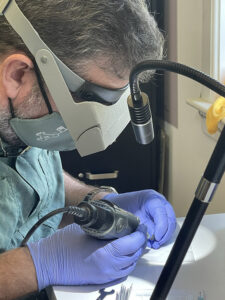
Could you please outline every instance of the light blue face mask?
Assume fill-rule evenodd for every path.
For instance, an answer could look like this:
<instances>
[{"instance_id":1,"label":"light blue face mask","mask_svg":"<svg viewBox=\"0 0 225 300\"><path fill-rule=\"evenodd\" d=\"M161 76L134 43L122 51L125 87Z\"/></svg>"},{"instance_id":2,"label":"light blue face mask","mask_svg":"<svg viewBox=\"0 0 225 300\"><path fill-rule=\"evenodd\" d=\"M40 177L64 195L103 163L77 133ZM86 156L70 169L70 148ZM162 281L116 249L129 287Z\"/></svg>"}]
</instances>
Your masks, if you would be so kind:
<instances>
[{"instance_id":1,"label":"light blue face mask","mask_svg":"<svg viewBox=\"0 0 225 300\"><path fill-rule=\"evenodd\" d=\"M26 145L40 148L49 150L64 151L75 150L75 144L62 118L58 112L53 112L40 118L34 119L22 119L15 117L10 120L10 124L18 137L23 141Z\"/></svg>"},{"instance_id":2,"label":"light blue face mask","mask_svg":"<svg viewBox=\"0 0 225 300\"><path fill-rule=\"evenodd\" d=\"M34 119L22 119L17 117L14 113L14 109L12 103L12 99L8 99L12 117L10 121L10 124L16 134L20 139L23 142L28 146L40 148L53 151L68 151L76 149L75 144L61 116L58 112L53 112L52 108L45 90L43 84L39 70L34 61L34 68L36 72L37 80L43 98L48 110L48 114L42 117Z\"/></svg>"}]
</instances>

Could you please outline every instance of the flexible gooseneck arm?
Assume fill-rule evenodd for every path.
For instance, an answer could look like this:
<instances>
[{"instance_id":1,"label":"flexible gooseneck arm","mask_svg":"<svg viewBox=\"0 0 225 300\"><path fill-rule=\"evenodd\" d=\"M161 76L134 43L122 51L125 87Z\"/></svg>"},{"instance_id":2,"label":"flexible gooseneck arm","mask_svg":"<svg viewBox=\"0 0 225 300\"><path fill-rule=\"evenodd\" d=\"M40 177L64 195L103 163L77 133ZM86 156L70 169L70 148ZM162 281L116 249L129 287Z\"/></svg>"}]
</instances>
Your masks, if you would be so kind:
<instances>
[{"instance_id":1,"label":"flexible gooseneck arm","mask_svg":"<svg viewBox=\"0 0 225 300\"><path fill-rule=\"evenodd\" d=\"M225 127L220 136L213 153L209 161L203 176L201 179L195 194L195 197L190 208L170 254L158 280L156 286L150 299L153 300L164 300L167 296L178 272L183 260L192 241L200 223L217 187L222 177L225 170Z\"/></svg>"},{"instance_id":2,"label":"flexible gooseneck arm","mask_svg":"<svg viewBox=\"0 0 225 300\"><path fill-rule=\"evenodd\" d=\"M189 210L182 227L176 240L169 256L156 285L150 300L165 300L175 279L183 260L192 241L207 208L222 177L225 170L225 127L221 134L206 168L203 176L200 181L195 193L195 197ZM138 76L141 72L154 69L155 70L165 70L180 74L190 78L198 82L214 91L225 98L225 86L220 83L209 76L192 68L178 63L167 61L150 61L152 60L142 62L135 66L130 75L131 98L132 98L134 108L137 102L141 103L141 93L138 81Z\"/></svg>"}]
</instances>

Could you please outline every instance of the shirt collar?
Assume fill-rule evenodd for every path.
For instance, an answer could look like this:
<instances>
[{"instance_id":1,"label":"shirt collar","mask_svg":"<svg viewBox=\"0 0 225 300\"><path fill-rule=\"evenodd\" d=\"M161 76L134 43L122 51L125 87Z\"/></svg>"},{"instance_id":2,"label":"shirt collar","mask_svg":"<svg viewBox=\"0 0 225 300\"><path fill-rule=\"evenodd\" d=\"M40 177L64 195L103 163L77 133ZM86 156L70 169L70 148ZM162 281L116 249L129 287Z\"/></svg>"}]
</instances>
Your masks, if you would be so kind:
<instances>
[{"instance_id":1,"label":"shirt collar","mask_svg":"<svg viewBox=\"0 0 225 300\"><path fill-rule=\"evenodd\" d=\"M31 148L30 146L19 147L17 146L13 146L6 143L0 138L0 157L16 157L23 154L23 153Z\"/></svg>"}]
</instances>

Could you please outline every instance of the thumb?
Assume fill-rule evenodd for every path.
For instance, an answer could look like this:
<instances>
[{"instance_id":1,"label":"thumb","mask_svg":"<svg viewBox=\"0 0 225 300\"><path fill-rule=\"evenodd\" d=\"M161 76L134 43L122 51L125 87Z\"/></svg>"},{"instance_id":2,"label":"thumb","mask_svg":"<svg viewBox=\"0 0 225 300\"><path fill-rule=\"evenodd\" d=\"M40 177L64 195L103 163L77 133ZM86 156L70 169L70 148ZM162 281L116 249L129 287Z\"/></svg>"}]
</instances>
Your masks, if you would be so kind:
<instances>
[{"instance_id":1,"label":"thumb","mask_svg":"<svg viewBox=\"0 0 225 300\"><path fill-rule=\"evenodd\" d=\"M130 255L136 252L141 248L145 248L147 243L147 230L146 225L142 224L140 225L139 225L136 231L128 235L118 239L112 242L111 245L117 254L127 256L125 255Z\"/></svg>"}]
</instances>

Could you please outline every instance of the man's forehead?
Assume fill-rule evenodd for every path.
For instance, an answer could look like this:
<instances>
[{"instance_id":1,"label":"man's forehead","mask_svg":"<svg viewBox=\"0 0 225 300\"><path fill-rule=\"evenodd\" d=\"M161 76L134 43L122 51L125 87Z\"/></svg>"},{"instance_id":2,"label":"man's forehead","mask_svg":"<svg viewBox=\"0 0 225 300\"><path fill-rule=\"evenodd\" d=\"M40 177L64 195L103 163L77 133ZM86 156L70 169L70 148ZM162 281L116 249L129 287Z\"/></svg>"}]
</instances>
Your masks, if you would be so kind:
<instances>
[{"instance_id":1,"label":"man's forehead","mask_svg":"<svg viewBox=\"0 0 225 300\"><path fill-rule=\"evenodd\" d=\"M112 72L109 71L105 68L103 68L98 64L94 61L90 61L85 66L82 71L79 75L84 79L87 81L100 86L111 89L117 89L125 87L128 83L129 81L129 77L122 79L117 76Z\"/></svg>"}]
</instances>

